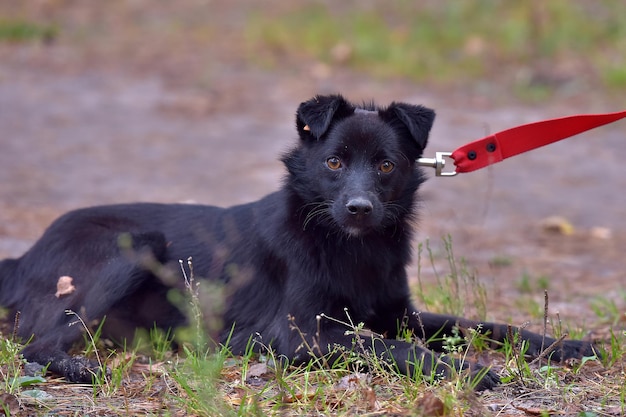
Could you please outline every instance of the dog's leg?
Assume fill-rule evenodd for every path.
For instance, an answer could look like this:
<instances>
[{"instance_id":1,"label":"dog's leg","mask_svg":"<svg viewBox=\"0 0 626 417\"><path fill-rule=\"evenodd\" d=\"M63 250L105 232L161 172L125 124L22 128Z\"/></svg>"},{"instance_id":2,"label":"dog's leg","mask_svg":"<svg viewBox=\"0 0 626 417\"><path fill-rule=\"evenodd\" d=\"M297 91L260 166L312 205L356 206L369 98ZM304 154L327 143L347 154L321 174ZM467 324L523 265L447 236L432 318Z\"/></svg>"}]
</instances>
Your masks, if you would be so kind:
<instances>
[{"instance_id":1,"label":"dog's leg","mask_svg":"<svg viewBox=\"0 0 626 417\"><path fill-rule=\"evenodd\" d=\"M474 321L459 317L423 312L415 312L409 318L409 326L416 336L425 340L430 348L441 351L442 347L441 335L451 335L454 327L461 330L474 329L487 336L492 342L491 347L499 347L512 335L517 335L520 341L525 341L527 346L526 354L532 357L538 357L544 349L558 341L556 339L514 327L503 324ZM592 342L573 340L563 340L558 345L548 356L551 360L560 361L572 358L580 358L584 356L592 356L597 352Z\"/></svg>"},{"instance_id":2,"label":"dog's leg","mask_svg":"<svg viewBox=\"0 0 626 417\"><path fill-rule=\"evenodd\" d=\"M98 362L90 360L82 356L71 356L66 353L65 347L80 339L82 333L79 324L70 328L63 329L63 341L60 341L56 334L49 335L38 338L26 346L22 352L24 358L30 362L38 363L43 366L47 366L47 370L55 374L65 377L68 381L80 383L93 383L93 378L101 374L103 370Z\"/></svg>"},{"instance_id":3,"label":"dog's leg","mask_svg":"<svg viewBox=\"0 0 626 417\"><path fill-rule=\"evenodd\" d=\"M467 377L469 382L479 391L492 388L500 384L500 377L494 372L486 369L481 365L467 361L461 361L446 355L439 355L425 348L415 344L402 341L372 337L370 338L362 338L364 348L396 367L398 372L412 377L419 373L427 377L438 378L449 378L457 374L469 373Z\"/></svg>"},{"instance_id":4,"label":"dog's leg","mask_svg":"<svg viewBox=\"0 0 626 417\"><path fill-rule=\"evenodd\" d=\"M66 265L66 270L75 275L73 292L51 302L47 301L49 296L44 294L40 300L29 300L38 305L38 309L24 309L21 321L26 324L18 329L21 337L26 340L34 333L34 340L24 348L23 354L26 360L48 366L49 370L65 377L72 382L91 383L93 376L102 372L99 364L80 356L72 357L66 353L81 337L85 331L90 331L94 321L97 323L104 319L106 325L106 315L115 312L111 309L125 301L149 280L157 280L147 263L157 263L162 261L166 246L164 237L156 232L132 235L132 247L122 253L115 247L107 246L103 242L101 248L95 248L93 252L110 253L106 262L90 263L90 259L81 259L82 264ZM129 327L138 327L137 318L127 314L126 320Z\"/></svg>"},{"instance_id":5,"label":"dog's leg","mask_svg":"<svg viewBox=\"0 0 626 417\"><path fill-rule=\"evenodd\" d=\"M293 358L296 363L306 362L313 357L324 357L331 364L338 361L347 354L354 353L365 356L373 355L386 362L398 372L413 377L419 374L429 377L437 378L450 377L456 373L469 372L468 379L475 384L475 389L482 390L493 388L500 383L499 377L493 372L475 363L463 362L444 355L439 355L423 347L400 340L393 340L371 335L346 335L344 330L336 327L326 330L315 338L306 337L306 344L301 341L295 348Z\"/></svg>"},{"instance_id":6,"label":"dog's leg","mask_svg":"<svg viewBox=\"0 0 626 417\"><path fill-rule=\"evenodd\" d=\"M95 320L96 325L104 318L106 326L106 316L112 306L126 298L133 290L137 286L147 279L154 279L142 268L128 263L125 259L118 258L111 262L97 275L92 286L81 300L77 300L66 308L57 308L46 312L46 319L39 318L38 330L33 341L23 351L23 355L28 361L46 365L51 372L61 375L72 382L91 383L93 376L101 373L100 364L80 356L70 356L66 353L74 344L80 340L86 331L91 331ZM130 316L128 326L133 326L133 320ZM21 334L26 339L29 335Z\"/></svg>"}]
</instances>

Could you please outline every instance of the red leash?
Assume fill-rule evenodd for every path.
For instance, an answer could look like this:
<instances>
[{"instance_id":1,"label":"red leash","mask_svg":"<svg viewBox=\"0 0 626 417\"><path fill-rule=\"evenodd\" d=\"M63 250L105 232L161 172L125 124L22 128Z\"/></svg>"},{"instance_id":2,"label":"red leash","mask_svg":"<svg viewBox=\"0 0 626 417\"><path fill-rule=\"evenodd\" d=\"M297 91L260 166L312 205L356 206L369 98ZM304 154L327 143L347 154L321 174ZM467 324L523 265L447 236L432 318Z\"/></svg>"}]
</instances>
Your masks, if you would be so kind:
<instances>
[{"instance_id":1,"label":"red leash","mask_svg":"<svg viewBox=\"0 0 626 417\"><path fill-rule=\"evenodd\" d=\"M436 167L437 176L452 176L458 173L471 172L511 157L572 136L597 127L614 122L626 117L626 110L620 112L600 114L577 115L547 120L523 125L502 131L462 146L451 153L437 152L435 158L419 158L418 165ZM444 172L445 157L453 158L456 169L452 172Z\"/></svg>"}]
</instances>

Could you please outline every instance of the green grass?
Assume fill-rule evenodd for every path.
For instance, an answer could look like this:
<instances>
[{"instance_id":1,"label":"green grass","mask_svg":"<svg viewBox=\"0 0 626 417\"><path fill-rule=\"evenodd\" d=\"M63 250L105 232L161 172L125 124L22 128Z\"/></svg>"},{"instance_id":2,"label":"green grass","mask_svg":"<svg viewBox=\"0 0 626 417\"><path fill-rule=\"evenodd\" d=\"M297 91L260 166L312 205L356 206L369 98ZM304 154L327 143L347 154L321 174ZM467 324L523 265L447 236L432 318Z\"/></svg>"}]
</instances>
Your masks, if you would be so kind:
<instances>
[{"instance_id":1,"label":"green grass","mask_svg":"<svg viewBox=\"0 0 626 417\"><path fill-rule=\"evenodd\" d=\"M625 312L619 308L615 300L602 296L595 296L590 303L592 309L600 320L609 324L612 326L618 326L620 322L626 321L626 312ZM620 290L620 297L622 302L626 302L626 290Z\"/></svg>"},{"instance_id":2,"label":"green grass","mask_svg":"<svg viewBox=\"0 0 626 417\"><path fill-rule=\"evenodd\" d=\"M326 415L341 416L371 414L418 415L495 415L512 411L512 402L520 409L534 410L540 415L551 415L557 410L567 410L573 415L622 415L626 410L626 382L623 377L626 361L626 331L612 331L598 356L561 364L542 361L528 361L524 356L526 348L513 333L498 352L488 349L489 339L478 330L441 335L448 354L464 361L481 359L492 363L505 383L497 390L477 396L464 375L451 370L452 378L424 377L418 369L434 365L427 363L415 363L416 374L410 378L393 372L393 365L374 354L356 355L349 349L339 348L333 352L333 367L329 366L330 358L323 358L298 367L290 366L271 354L259 356L250 349L242 356L234 356L224 346L215 346L204 332L206 310L202 308L202 287L193 278L193 264L181 265L187 277L187 291L179 301L186 305L192 322L177 354L171 354L171 334L155 330L143 334L144 341L130 348L106 352L97 330L87 332L85 352L99 359L110 371L110 376L95 378L93 386L70 385L56 378L24 377L24 363L19 354L22 346L10 337L0 339L0 395L7 401L0 410L7 415L22 410L31 415L48 415L58 413L65 415L99 414L116 415L182 415L213 416ZM432 306L435 311L457 313L482 312L486 305L486 290L467 262L458 260L453 253L451 237L445 237L440 248L427 243L421 248L428 254L419 262L432 264L435 286L431 287L420 281L418 297ZM355 337L355 344L364 343L362 323L356 323L347 315L333 319ZM529 279L531 292L537 292L546 286L539 280ZM557 326L546 329L557 337L564 333L557 315ZM542 311L548 317L546 294ZM406 340L414 340L412 335L406 334ZM368 372L363 374L362 365L366 365ZM311 352L316 346L305 346Z\"/></svg>"},{"instance_id":3,"label":"green grass","mask_svg":"<svg viewBox=\"0 0 626 417\"><path fill-rule=\"evenodd\" d=\"M514 91L528 99L544 99L553 89L555 84L578 84L592 78L609 88L626 88L626 31L626 5L620 0L598 2L559 0L547 2L516 2L459 0L454 2L416 2L404 1L372 4L368 7L341 7L310 3L278 13L261 11L251 14L245 33L251 59L271 67L281 65L287 56L297 59L313 59L331 65L341 65L383 78L402 76L417 81L459 85L475 79L506 79L514 85ZM576 75L568 74L569 68L576 69Z\"/></svg>"},{"instance_id":4,"label":"green grass","mask_svg":"<svg viewBox=\"0 0 626 417\"><path fill-rule=\"evenodd\" d=\"M222 18L220 5L215 7L193 2L178 8L140 8L132 3L116 2L96 9L54 2L49 5L51 13L43 17L39 8L23 2L21 7L0 7L8 18L0 19L0 42L60 41L96 55L99 50L109 59L127 59L129 65L150 51L155 54L160 51L172 57L169 65L182 61L199 86L210 82L212 72L222 69L221 56L213 48L224 48L238 63L292 74L307 71L315 73L319 63L327 70L319 72L326 75L335 68L345 68L382 80L402 78L428 85L451 87L487 96L492 100L503 92L525 100L540 101L558 94L562 97L585 95L591 88L607 97L615 97L623 103L626 84L626 7L623 1L554 0L547 2L480 0L462 0L447 2L398 0L394 2L353 3L305 1L291 4L277 2L273 8L261 3L245 2L232 20ZM129 50L146 51L134 58L128 54ZM196 64L193 69L187 68L191 57ZM85 14L85 20L74 17Z\"/></svg>"},{"instance_id":5,"label":"green grass","mask_svg":"<svg viewBox=\"0 0 626 417\"><path fill-rule=\"evenodd\" d=\"M4 19L0 18L0 42L14 42L41 41L52 41L58 34L58 30L55 26L44 24L40 24L28 21L16 19L12 20Z\"/></svg>"},{"instance_id":6,"label":"green grass","mask_svg":"<svg viewBox=\"0 0 626 417\"><path fill-rule=\"evenodd\" d=\"M9 394L14 394L19 391L20 385L20 378L22 369L24 362L19 355L22 346L11 338L6 338L0 334L1 337L0 342L0 378L2 381L2 391Z\"/></svg>"},{"instance_id":7,"label":"green grass","mask_svg":"<svg viewBox=\"0 0 626 417\"><path fill-rule=\"evenodd\" d=\"M542 292L550 288L550 278L545 275L540 275L536 277L532 276L529 272L524 272L517 283L518 290L522 293L528 294L532 294L538 292Z\"/></svg>"},{"instance_id":8,"label":"green grass","mask_svg":"<svg viewBox=\"0 0 626 417\"><path fill-rule=\"evenodd\" d=\"M416 290L418 300L425 310L435 311L456 316L462 316L472 313L478 320L485 320L487 312L486 288L480 281L476 272L463 258L457 259L454 254L451 235L443 238L443 253L436 253L428 240L418 245L418 286ZM425 284L422 279L422 269L425 256L426 257L436 281L434 288ZM444 262L446 267L445 272L441 272L437 266L440 260Z\"/></svg>"}]
</instances>

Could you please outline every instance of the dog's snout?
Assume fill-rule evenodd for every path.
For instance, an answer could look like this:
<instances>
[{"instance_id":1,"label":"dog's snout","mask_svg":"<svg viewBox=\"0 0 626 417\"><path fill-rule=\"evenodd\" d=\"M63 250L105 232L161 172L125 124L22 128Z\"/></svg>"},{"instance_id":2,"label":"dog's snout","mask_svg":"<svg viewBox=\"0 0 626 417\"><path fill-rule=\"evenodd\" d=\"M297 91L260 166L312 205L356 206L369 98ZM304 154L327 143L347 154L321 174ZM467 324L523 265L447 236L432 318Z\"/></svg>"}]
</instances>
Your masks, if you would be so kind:
<instances>
[{"instance_id":1,"label":"dog's snout","mask_svg":"<svg viewBox=\"0 0 626 417\"><path fill-rule=\"evenodd\" d=\"M354 198L349 200L346 205L346 208L349 213L353 215L370 215L373 209L373 205L371 201L367 199L362 197L357 197L359 198Z\"/></svg>"}]
</instances>

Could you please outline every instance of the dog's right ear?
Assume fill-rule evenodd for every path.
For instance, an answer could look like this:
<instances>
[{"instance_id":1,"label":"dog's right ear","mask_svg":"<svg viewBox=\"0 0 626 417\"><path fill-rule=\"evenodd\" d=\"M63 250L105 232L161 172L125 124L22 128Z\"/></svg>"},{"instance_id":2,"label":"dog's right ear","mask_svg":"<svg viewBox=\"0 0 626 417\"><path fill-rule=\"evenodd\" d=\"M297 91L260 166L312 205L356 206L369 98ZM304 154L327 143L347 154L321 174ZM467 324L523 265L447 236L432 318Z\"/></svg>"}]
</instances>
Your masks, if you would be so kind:
<instances>
[{"instance_id":1,"label":"dog's right ear","mask_svg":"<svg viewBox=\"0 0 626 417\"><path fill-rule=\"evenodd\" d=\"M297 111L296 120L297 129L301 139L306 140L311 138L320 139L327 131L332 122L349 116L354 113L355 107L340 95L319 96L319 95L310 100L301 103Z\"/></svg>"}]
</instances>

